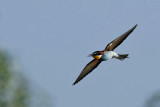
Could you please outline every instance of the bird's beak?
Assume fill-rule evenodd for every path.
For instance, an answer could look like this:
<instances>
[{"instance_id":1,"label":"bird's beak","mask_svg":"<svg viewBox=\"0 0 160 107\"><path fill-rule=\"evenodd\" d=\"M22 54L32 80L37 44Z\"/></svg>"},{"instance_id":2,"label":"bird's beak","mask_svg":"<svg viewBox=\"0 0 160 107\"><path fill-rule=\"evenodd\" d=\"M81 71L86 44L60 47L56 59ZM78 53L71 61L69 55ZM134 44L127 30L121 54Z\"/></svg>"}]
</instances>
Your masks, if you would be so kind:
<instances>
[{"instance_id":1,"label":"bird's beak","mask_svg":"<svg viewBox=\"0 0 160 107\"><path fill-rule=\"evenodd\" d=\"M90 54L87 56L90 57L94 55Z\"/></svg>"}]
</instances>

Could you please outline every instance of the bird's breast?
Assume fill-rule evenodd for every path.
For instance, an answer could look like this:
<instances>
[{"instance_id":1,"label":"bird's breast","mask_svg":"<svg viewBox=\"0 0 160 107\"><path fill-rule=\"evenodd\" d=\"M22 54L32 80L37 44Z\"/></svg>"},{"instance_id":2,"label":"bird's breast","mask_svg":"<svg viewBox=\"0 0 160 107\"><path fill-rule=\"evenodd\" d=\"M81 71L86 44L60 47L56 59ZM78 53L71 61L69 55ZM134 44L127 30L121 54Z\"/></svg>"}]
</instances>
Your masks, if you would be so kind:
<instances>
[{"instance_id":1,"label":"bird's breast","mask_svg":"<svg viewBox=\"0 0 160 107\"><path fill-rule=\"evenodd\" d=\"M105 61L113 58L114 54L114 52L112 51L108 51L104 53L103 54L101 58L104 62Z\"/></svg>"}]
</instances>

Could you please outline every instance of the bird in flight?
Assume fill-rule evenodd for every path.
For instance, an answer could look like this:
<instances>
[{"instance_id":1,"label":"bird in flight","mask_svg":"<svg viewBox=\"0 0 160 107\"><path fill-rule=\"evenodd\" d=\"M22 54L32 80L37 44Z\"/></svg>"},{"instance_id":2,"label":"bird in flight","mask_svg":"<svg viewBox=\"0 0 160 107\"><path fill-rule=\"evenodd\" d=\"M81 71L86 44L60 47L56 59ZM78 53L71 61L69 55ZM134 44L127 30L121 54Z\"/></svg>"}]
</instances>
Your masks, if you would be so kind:
<instances>
[{"instance_id":1,"label":"bird in flight","mask_svg":"<svg viewBox=\"0 0 160 107\"><path fill-rule=\"evenodd\" d=\"M91 72L103 61L104 61L114 58L121 60L121 61L128 57L129 54L117 54L116 52L112 51L121 44L129 35L132 31L136 28L137 24L125 33L120 36L108 44L104 50L102 51L96 51L91 54L89 54L90 57L91 55L94 59L85 66L85 67L80 74L76 80L73 84L74 85L84 78L87 75Z\"/></svg>"}]
</instances>

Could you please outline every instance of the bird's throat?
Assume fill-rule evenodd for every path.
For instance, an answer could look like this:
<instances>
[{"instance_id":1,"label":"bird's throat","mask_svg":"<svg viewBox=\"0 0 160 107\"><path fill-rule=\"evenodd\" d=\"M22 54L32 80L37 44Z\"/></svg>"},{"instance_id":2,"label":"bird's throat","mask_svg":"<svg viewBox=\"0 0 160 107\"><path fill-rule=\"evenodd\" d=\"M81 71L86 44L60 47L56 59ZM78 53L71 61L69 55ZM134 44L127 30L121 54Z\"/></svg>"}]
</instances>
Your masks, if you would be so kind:
<instances>
[{"instance_id":1,"label":"bird's throat","mask_svg":"<svg viewBox=\"0 0 160 107\"><path fill-rule=\"evenodd\" d=\"M97 55L92 57L95 59L99 59L103 56L101 55Z\"/></svg>"}]
</instances>

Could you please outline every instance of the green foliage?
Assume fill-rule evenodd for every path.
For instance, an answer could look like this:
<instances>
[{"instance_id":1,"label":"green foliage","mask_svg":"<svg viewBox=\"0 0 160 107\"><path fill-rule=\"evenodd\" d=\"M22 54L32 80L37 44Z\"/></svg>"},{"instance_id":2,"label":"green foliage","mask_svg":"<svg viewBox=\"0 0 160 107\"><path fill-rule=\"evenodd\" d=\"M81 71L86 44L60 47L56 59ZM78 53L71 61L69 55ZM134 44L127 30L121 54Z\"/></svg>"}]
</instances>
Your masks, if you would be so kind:
<instances>
[{"instance_id":1,"label":"green foliage","mask_svg":"<svg viewBox=\"0 0 160 107\"><path fill-rule=\"evenodd\" d=\"M9 80L11 75L9 71L9 63L7 62L9 62L7 57L5 53L1 51L0 52L0 91L1 89L0 94L1 96L3 94L5 89L6 89L7 85L5 84L8 84Z\"/></svg>"},{"instance_id":2,"label":"green foliage","mask_svg":"<svg viewBox=\"0 0 160 107\"><path fill-rule=\"evenodd\" d=\"M156 92L147 102L146 105L146 107L160 107L160 92Z\"/></svg>"},{"instance_id":3,"label":"green foliage","mask_svg":"<svg viewBox=\"0 0 160 107\"><path fill-rule=\"evenodd\" d=\"M28 86L29 87L26 79L22 74L22 73L17 70L19 69L15 69L14 66L17 66L8 54L1 49L0 52L0 107L28 107L29 95L30 94L29 90Z\"/></svg>"},{"instance_id":4,"label":"green foliage","mask_svg":"<svg viewBox=\"0 0 160 107\"><path fill-rule=\"evenodd\" d=\"M35 88L30 86L32 85L24 75L19 66L14 59L0 48L0 107L53 107L52 103L50 103L50 98L49 94L45 93L36 86L36 90L30 88Z\"/></svg>"}]
</instances>

